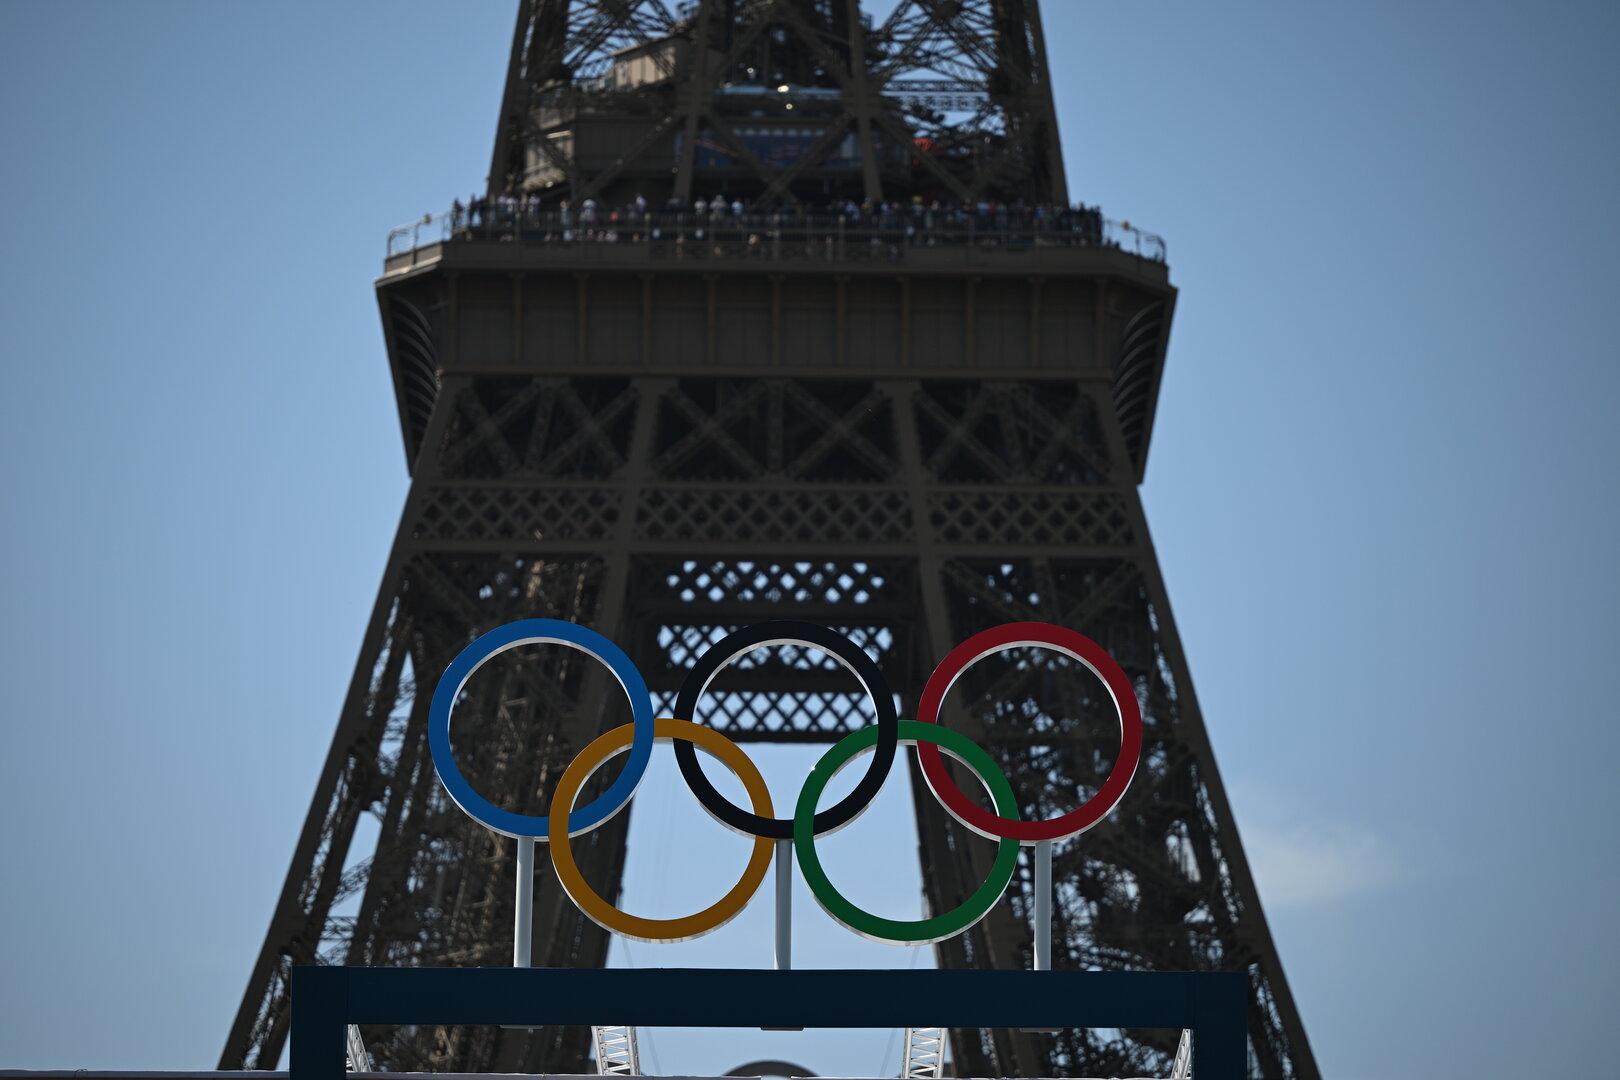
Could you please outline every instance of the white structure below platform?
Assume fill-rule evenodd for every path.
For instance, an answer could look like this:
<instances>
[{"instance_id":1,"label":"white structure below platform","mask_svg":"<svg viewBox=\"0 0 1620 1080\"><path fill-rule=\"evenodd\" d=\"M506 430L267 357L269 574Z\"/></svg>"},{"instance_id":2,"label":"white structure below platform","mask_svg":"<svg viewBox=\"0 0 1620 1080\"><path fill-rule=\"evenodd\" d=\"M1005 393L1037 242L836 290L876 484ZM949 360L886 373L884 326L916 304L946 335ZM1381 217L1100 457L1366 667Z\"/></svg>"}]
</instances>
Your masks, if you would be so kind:
<instances>
[{"instance_id":1,"label":"white structure below platform","mask_svg":"<svg viewBox=\"0 0 1620 1080\"><path fill-rule=\"evenodd\" d=\"M593 1026L593 1034L598 1075L640 1075L639 1056L635 1028L628 1026Z\"/></svg>"}]
</instances>

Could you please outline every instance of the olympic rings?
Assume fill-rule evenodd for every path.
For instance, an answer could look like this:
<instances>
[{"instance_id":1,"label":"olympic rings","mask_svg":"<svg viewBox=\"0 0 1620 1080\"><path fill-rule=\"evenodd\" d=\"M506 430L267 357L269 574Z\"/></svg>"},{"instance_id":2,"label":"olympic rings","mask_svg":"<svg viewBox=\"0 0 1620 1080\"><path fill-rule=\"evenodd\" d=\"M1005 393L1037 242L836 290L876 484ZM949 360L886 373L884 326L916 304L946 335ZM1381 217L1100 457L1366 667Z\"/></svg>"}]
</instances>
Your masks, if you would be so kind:
<instances>
[{"instance_id":1,"label":"olympic rings","mask_svg":"<svg viewBox=\"0 0 1620 1080\"><path fill-rule=\"evenodd\" d=\"M655 719L645 680L627 655L604 636L577 624L553 619L528 619L490 630L452 660L434 691L428 718L428 743L436 770L448 794L464 812L493 830L515 838L548 840L557 876L577 908L603 928L638 940L664 942L692 939L726 924L745 907L765 878L779 841L791 840L803 875L817 901L832 918L861 935L896 944L932 943L960 934L984 917L1004 893L1015 871L1019 845L1070 838L1093 826L1116 807L1134 777L1144 740L1141 714L1130 679L1098 644L1077 632L1043 623L1012 623L974 635L953 649L932 673L920 697L917 720L899 721L892 692L878 664L858 645L829 628L796 621L768 621L732 632L701 655L678 689L675 718ZM987 655L1020 646L1046 646L1078 660L1103 680L1116 707L1122 732L1119 755L1098 793L1074 810L1045 821L1021 821L1017 797L995 761L981 746L938 723L942 702L967 668ZM579 650L606 665L631 702L632 722L597 737L564 769L545 815L524 815L500 809L478 794L459 771L450 742L451 713L466 682L491 656L528 643L557 643ZM755 842L741 878L718 902L694 914L670 919L647 919L624 912L593 891L579 872L569 841L609 821L629 803L645 774L655 740L672 741L681 775L710 816ZM914 744L925 781L946 809L969 829L999 843L987 879L960 906L920 920L890 920L865 911L841 895L829 880L815 849L816 839L850 823L868 807L884 783L900 743ZM877 722L844 737L820 758L799 793L792 819L776 819L767 787L752 760L732 740L692 720L697 704L719 670L753 648L791 643L820 650L857 676L874 705ZM707 779L697 761L698 748L717 758L740 779L753 810L745 810L724 797ZM866 751L873 758L850 794L823 812L816 805L833 777ZM972 769L989 793L996 812L983 810L957 787L945 770L942 751ZM573 805L590 776L619 754L628 754L619 775L602 794L577 810Z\"/></svg>"},{"instance_id":2,"label":"olympic rings","mask_svg":"<svg viewBox=\"0 0 1620 1080\"><path fill-rule=\"evenodd\" d=\"M568 833L576 836L606 821L628 804L646 771L654 741L654 719L650 696L641 673L618 646L597 632L571 622L553 619L528 619L501 626L479 637L455 657L438 683L429 709L428 734L431 757L445 791L464 812L494 831L516 838L545 838L552 832L547 816L523 815L499 808L477 793L459 770L450 743L450 720L456 699L470 677L494 655L532 642L563 644L592 656L607 667L630 700L634 733L626 765L612 785L590 804L569 814Z\"/></svg>"},{"instance_id":3,"label":"olympic rings","mask_svg":"<svg viewBox=\"0 0 1620 1080\"><path fill-rule=\"evenodd\" d=\"M991 839L1012 838L1025 844L1066 839L1091 828L1114 808L1128 789L1139 761L1143 737L1141 713L1131 681L1104 649L1091 639L1066 628L1036 622L1005 624L974 635L953 649L930 676L919 702L918 720L925 724L937 724L941 704L955 682L969 666L986 656L1012 648L1033 645L1050 647L1083 663L1105 683L1120 719L1121 748L1110 774L1095 795L1073 811L1044 821L1018 821L984 811L952 782L935 743L918 743L917 753L926 782L936 797L957 820L974 832Z\"/></svg>"},{"instance_id":4,"label":"olympic rings","mask_svg":"<svg viewBox=\"0 0 1620 1080\"><path fill-rule=\"evenodd\" d=\"M999 840L997 856L987 877L971 897L950 911L918 920L894 920L871 914L845 898L830 882L815 850L814 808L827 783L858 754L872 747L878 740L877 729L869 727L854 732L835 744L814 766L799 795L794 818L794 844L801 872L818 902L831 917L859 935L883 942L902 944L928 944L956 936L980 921L1002 896L1016 869L1019 843L1010 837ZM960 733L939 726L901 720L898 734L902 742L940 747L974 771L989 792L999 813L1016 819L1019 805L1009 782L989 754Z\"/></svg>"},{"instance_id":5,"label":"olympic rings","mask_svg":"<svg viewBox=\"0 0 1620 1080\"><path fill-rule=\"evenodd\" d=\"M675 713L695 721L698 701L719 670L746 652L761 646L792 644L814 647L830 656L858 677L877 711L876 750L866 774L846 798L814 817L817 835L834 831L858 817L876 796L892 766L897 742L897 717L893 695L878 665L861 647L831 629L806 622L780 620L756 624L735 631L707 650L683 679L676 701ZM732 828L747 835L785 840L794 837L794 822L746 812L726 799L705 777L690 743L676 742L674 749L680 771L690 789L708 812Z\"/></svg>"},{"instance_id":6,"label":"olympic rings","mask_svg":"<svg viewBox=\"0 0 1620 1080\"><path fill-rule=\"evenodd\" d=\"M553 864L560 884L577 907L602 928L639 941L659 943L695 939L724 925L741 912L764 879L774 854L774 841L764 837L755 837L753 851L741 878L718 902L695 914L671 919L644 918L626 913L597 894L582 878L572 853L568 831L559 824L569 812L580 788L602 764L634 743L634 723L610 730L585 747L565 770L556 787L550 807L550 842ZM769 790L756 766L740 747L720 733L680 719L659 718L654 725L656 739L674 741L677 746L699 746L720 760L742 781L756 812L770 818L773 811Z\"/></svg>"}]
</instances>

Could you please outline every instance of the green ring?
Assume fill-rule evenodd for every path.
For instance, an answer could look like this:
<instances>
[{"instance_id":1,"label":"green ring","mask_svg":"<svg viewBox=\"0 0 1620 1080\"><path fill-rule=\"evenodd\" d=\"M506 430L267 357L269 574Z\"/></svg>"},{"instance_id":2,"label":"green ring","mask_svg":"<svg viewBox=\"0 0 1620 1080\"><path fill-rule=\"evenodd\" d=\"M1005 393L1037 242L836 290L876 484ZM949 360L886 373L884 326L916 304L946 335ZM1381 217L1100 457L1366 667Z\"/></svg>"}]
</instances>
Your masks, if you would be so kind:
<instances>
[{"instance_id":1,"label":"green ring","mask_svg":"<svg viewBox=\"0 0 1620 1080\"><path fill-rule=\"evenodd\" d=\"M816 855L813 821L817 804L827 784L855 755L874 746L880 733L876 726L860 729L833 745L815 765L799 794L794 816L794 847L802 873L814 897L830 916L859 935L890 944L929 944L950 938L970 928L987 914L1004 893L1015 871L1020 843L1006 837L999 841L996 859L985 881L965 902L950 911L921 920L897 920L880 917L855 906L834 888ZM1010 819L1019 819L1018 805L1011 785L989 754L964 735L938 725L903 719L898 725L901 743L931 742L973 770L989 790L998 815Z\"/></svg>"}]
</instances>

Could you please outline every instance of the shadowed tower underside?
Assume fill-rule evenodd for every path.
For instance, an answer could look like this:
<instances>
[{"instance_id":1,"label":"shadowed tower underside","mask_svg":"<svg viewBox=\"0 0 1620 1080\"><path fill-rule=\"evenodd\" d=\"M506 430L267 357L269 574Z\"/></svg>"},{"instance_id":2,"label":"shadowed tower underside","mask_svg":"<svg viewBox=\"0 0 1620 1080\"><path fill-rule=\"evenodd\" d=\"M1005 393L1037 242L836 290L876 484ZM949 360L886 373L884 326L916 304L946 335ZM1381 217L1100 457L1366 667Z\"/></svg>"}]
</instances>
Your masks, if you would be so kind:
<instances>
[{"instance_id":1,"label":"shadowed tower underside","mask_svg":"<svg viewBox=\"0 0 1620 1080\"><path fill-rule=\"evenodd\" d=\"M503 965L511 959L513 845L464 817L439 788L426 746L426 709L437 674L475 636L517 618L545 616L587 623L626 646L667 715L683 674L708 645L741 626L771 618L808 618L843 631L880 661L908 716L933 664L966 635L1009 620L1042 620L1078 629L1107 648L1134 681L1146 725L1141 771L1113 817L1055 854L1054 967L1243 970L1250 976L1250 1065L1256 1077L1318 1076L1217 772L1138 496L1175 298L1161 250L1093 218L1052 211L1067 201L1039 17L1034 0L903 1L874 19L849 0L576 3L523 0L484 205L451 214L442 234L391 249L377 292L413 482L337 732L220 1066L273 1069L286 1042L292 964ZM976 664L952 693L946 719L994 755L1033 818L1058 814L1094 792L1112 766L1119 737L1106 691L1084 668L1052 652L1019 649ZM591 738L629 716L604 670L568 649L529 647L504 654L476 673L457 712L457 751L474 786L507 809L543 813L557 774ZM739 740L828 743L869 722L855 681L820 653L784 645L751 653L717 679L697 718ZM959 1075L1168 1074L1178 1032L951 1032ZM587 1072L588 1031L421 1027L367 1031L372 1057L388 1070ZM931 910L954 907L984 878L995 847L955 825L913 776L923 875ZM1005 902L970 932L937 946L941 967L1029 967L1032 872L1025 862ZM604 964L608 937L575 910L539 859L534 962L559 967ZM575 842L582 872L605 897L618 894L627 814ZM691 212L692 200L724 194L728 216Z\"/></svg>"}]
</instances>

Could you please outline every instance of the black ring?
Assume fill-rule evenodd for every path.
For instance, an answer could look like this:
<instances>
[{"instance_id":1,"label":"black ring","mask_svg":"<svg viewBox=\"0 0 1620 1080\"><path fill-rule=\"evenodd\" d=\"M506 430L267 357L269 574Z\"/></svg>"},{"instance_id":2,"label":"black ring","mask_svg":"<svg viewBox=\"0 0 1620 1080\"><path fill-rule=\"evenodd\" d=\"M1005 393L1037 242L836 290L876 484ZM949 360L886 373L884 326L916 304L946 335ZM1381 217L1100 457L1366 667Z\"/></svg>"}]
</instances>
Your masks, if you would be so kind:
<instances>
[{"instance_id":1,"label":"black ring","mask_svg":"<svg viewBox=\"0 0 1620 1080\"><path fill-rule=\"evenodd\" d=\"M860 679L877 713L878 738L865 775L850 794L831 807L815 815L812 825L817 836L839 829L864 812L876 796L890 770L898 743L898 717L892 692L875 660L848 638L825 626L793 620L774 620L738 629L704 652L682 682L675 705L676 717L698 723L695 713L697 703L718 671L741 655L763 645L794 644L813 647L833 657ZM677 740L673 748L683 778L702 806L722 823L746 835L783 840L793 839L793 819L764 818L731 803L710 783L700 767L694 746Z\"/></svg>"}]
</instances>

